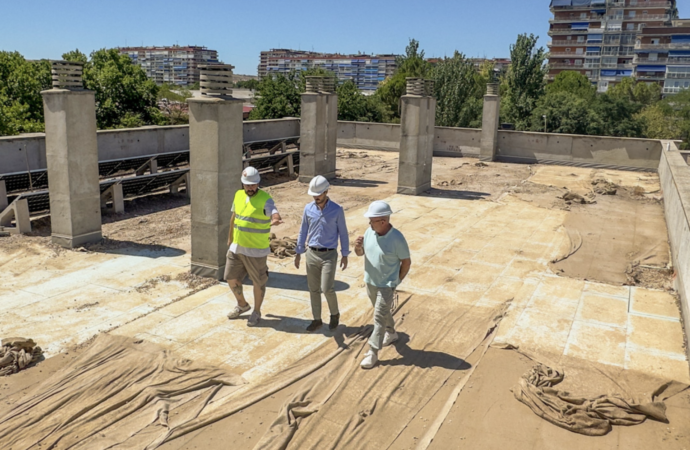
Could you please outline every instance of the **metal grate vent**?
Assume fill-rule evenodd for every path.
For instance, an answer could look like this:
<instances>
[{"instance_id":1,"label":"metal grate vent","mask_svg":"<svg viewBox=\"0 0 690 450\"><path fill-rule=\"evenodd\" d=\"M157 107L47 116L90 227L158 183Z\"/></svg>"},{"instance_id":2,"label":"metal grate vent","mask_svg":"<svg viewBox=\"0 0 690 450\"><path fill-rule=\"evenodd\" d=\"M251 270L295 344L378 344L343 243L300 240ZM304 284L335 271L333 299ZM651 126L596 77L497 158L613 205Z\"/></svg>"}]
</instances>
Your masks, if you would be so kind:
<instances>
[{"instance_id":1,"label":"metal grate vent","mask_svg":"<svg viewBox=\"0 0 690 450\"><path fill-rule=\"evenodd\" d=\"M51 61L52 85L54 89L65 89L78 90L83 89L83 82L82 78L83 72L83 63L77 62L63 61Z\"/></svg>"},{"instance_id":2,"label":"metal grate vent","mask_svg":"<svg viewBox=\"0 0 690 450\"><path fill-rule=\"evenodd\" d=\"M232 94L232 90L233 72L234 66L230 65L200 65L200 90L202 96L227 100L233 99Z\"/></svg>"}]
</instances>

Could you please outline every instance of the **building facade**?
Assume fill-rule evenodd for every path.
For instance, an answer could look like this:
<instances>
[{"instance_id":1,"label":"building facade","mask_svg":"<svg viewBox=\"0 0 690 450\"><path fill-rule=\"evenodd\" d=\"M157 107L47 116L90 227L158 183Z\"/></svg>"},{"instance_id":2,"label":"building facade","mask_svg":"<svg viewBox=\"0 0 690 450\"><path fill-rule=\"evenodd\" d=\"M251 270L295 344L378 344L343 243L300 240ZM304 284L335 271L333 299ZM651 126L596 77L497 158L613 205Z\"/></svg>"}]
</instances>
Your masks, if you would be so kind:
<instances>
[{"instance_id":1,"label":"building facade","mask_svg":"<svg viewBox=\"0 0 690 450\"><path fill-rule=\"evenodd\" d=\"M339 81L352 80L361 91L372 91L376 90L380 82L393 75L396 67L395 55L349 55L331 54L283 49L273 49L269 51L262 51L258 68L258 77L263 77L269 74L278 73L286 74L292 71L298 72L318 67L335 73Z\"/></svg>"},{"instance_id":2,"label":"building facade","mask_svg":"<svg viewBox=\"0 0 690 450\"><path fill-rule=\"evenodd\" d=\"M681 90L690 88L690 19L675 19L670 26L656 27L646 27L639 35L635 47L635 56L633 61L635 65L635 76L639 80L658 82L662 87L662 94L666 95L675 94Z\"/></svg>"},{"instance_id":3,"label":"building facade","mask_svg":"<svg viewBox=\"0 0 690 450\"><path fill-rule=\"evenodd\" d=\"M199 81L199 65L208 64L219 64L217 51L198 46L171 46L169 47L131 47L119 48L120 54L127 54L135 64L139 65L146 72L147 76L158 84L168 83L185 86L194 84Z\"/></svg>"},{"instance_id":4,"label":"building facade","mask_svg":"<svg viewBox=\"0 0 690 450\"><path fill-rule=\"evenodd\" d=\"M567 70L574 70L588 77L600 92L605 92L623 78L633 76L635 69L636 44L639 36L645 28L662 28L670 25L672 20L677 18L676 0L665 1L653 0L552 0L550 8L554 16L550 21L549 35L552 39L549 43L549 80L553 80L558 73ZM647 79L646 70L640 79L654 81L658 81L654 77Z\"/></svg>"}]
</instances>

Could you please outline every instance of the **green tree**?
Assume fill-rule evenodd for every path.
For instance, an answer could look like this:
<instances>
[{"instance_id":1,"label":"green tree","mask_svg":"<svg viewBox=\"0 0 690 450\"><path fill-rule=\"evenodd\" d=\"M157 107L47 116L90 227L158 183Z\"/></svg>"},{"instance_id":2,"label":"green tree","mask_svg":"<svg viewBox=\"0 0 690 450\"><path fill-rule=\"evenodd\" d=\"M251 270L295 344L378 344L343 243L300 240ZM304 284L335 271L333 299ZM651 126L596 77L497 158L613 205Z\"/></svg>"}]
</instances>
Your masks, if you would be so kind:
<instances>
[{"instance_id":1,"label":"green tree","mask_svg":"<svg viewBox=\"0 0 690 450\"><path fill-rule=\"evenodd\" d=\"M557 75L552 83L547 85L545 90L547 94L553 94L559 92L566 92L571 93L580 98L591 100L596 96L596 89L586 76L574 71L563 71Z\"/></svg>"},{"instance_id":2,"label":"green tree","mask_svg":"<svg viewBox=\"0 0 690 450\"><path fill-rule=\"evenodd\" d=\"M491 75L492 67L487 67L483 70L477 71L472 62L466 59L464 55L456 51L452 58L445 58L438 63L434 71L436 106L436 125L450 127L481 127L482 105L482 100L486 87L486 83Z\"/></svg>"},{"instance_id":3,"label":"green tree","mask_svg":"<svg viewBox=\"0 0 690 450\"><path fill-rule=\"evenodd\" d=\"M533 131L546 131L552 133L583 134L589 134L589 127L599 122L599 117L591 110L587 100L573 93L561 91L556 91L543 97L536 108L535 108L531 117L531 124L530 129Z\"/></svg>"},{"instance_id":4,"label":"green tree","mask_svg":"<svg viewBox=\"0 0 690 450\"><path fill-rule=\"evenodd\" d=\"M431 78L432 74L432 66L424 59L425 53L419 50L419 42L412 38L406 48L405 54L396 58L396 71L392 77L381 83L375 94L385 106L387 109L385 117L386 121L395 122L399 122L400 117L399 104L401 96L405 94L406 84L406 77L412 77Z\"/></svg>"},{"instance_id":5,"label":"green tree","mask_svg":"<svg viewBox=\"0 0 690 450\"><path fill-rule=\"evenodd\" d=\"M505 77L506 90L503 101L504 120L514 123L518 130L529 129L532 113L538 101L544 93L545 81L547 70L545 63L545 49L536 47L538 37L532 35L520 34L515 44L510 46L511 65Z\"/></svg>"},{"instance_id":6,"label":"green tree","mask_svg":"<svg viewBox=\"0 0 690 450\"><path fill-rule=\"evenodd\" d=\"M639 103L645 106L653 104L661 100L661 88L659 84L655 83L648 84L643 82L638 82L630 77L625 77L620 82L609 89L606 94L615 98L626 99L630 101Z\"/></svg>"},{"instance_id":7,"label":"green tree","mask_svg":"<svg viewBox=\"0 0 690 450\"><path fill-rule=\"evenodd\" d=\"M95 91L97 124L99 128L116 128L166 123L164 118L157 106L157 97L159 89L154 82L148 79L145 73L139 66L135 65L127 55L120 54L117 49L102 49L91 53L90 58L84 65L83 77L85 88ZM85 55L76 50L62 55L64 60L84 62Z\"/></svg>"},{"instance_id":8,"label":"green tree","mask_svg":"<svg viewBox=\"0 0 690 450\"><path fill-rule=\"evenodd\" d=\"M360 92L356 85L353 81L348 80L338 86L337 90L338 98L338 119L346 121L375 122L381 122L383 118L385 108L376 96L366 96Z\"/></svg>"},{"instance_id":9,"label":"green tree","mask_svg":"<svg viewBox=\"0 0 690 450\"><path fill-rule=\"evenodd\" d=\"M258 89L259 83L260 85L260 81L255 79L248 79L250 80L238 81L235 83L235 87L239 89L247 89L254 90Z\"/></svg>"},{"instance_id":10,"label":"green tree","mask_svg":"<svg viewBox=\"0 0 690 450\"><path fill-rule=\"evenodd\" d=\"M604 136L629 137L643 137L644 129L644 122L636 117L642 108L641 104L635 102L628 98L623 98L606 94L596 97L595 101L591 105L593 113L600 119L590 124L588 134Z\"/></svg>"},{"instance_id":11,"label":"green tree","mask_svg":"<svg viewBox=\"0 0 690 450\"><path fill-rule=\"evenodd\" d=\"M275 119L286 117L299 117L301 112L300 80L296 73L292 72L287 74L280 74L265 76L260 82L255 100L255 107L251 112L249 116L249 120Z\"/></svg>"},{"instance_id":12,"label":"green tree","mask_svg":"<svg viewBox=\"0 0 690 450\"><path fill-rule=\"evenodd\" d=\"M44 131L44 116L42 96L40 92L51 87L50 65L47 60L35 61L26 61L22 55L17 52L0 51L0 135L14 135L22 133L39 132Z\"/></svg>"},{"instance_id":13,"label":"green tree","mask_svg":"<svg viewBox=\"0 0 690 450\"><path fill-rule=\"evenodd\" d=\"M671 110L659 104L654 104L648 106L641 111L637 117L644 125L644 136L651 139L683 139L683 126L682 119L675 116Z\"/></svg>"}]
</instances>

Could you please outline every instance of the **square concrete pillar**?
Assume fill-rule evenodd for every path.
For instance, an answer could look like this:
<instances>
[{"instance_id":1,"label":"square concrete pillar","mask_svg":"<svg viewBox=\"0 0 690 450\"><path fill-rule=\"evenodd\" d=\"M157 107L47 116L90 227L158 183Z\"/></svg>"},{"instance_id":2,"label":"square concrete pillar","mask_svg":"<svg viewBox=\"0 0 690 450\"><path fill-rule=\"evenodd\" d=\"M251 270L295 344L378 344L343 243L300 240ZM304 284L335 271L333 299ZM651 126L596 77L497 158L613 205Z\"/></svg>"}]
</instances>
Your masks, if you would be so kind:
<instances>
[{"instance_id":1,"label":"square concrete pillar","mask_svg":"<svg viewBox=\"0 0 690 450\"><path fill-rule=\"evenodd\" d=\"M338 117L338 111L337 107L338 99L337 94L332 92L332 87L326 87L324 92L324 80L307 80L307 93L302 94L300 133L300 156L299 181L307 183L316 175L321 175L328 179L336 178L336 156ZM307 77L311 78L321 78L319 77Z\"/></svg>"},{"instance_id":2,"label":"square concrete pillar","mask_svg":"<svg viewBox=\"0 0 690 450\"><path fill-rule=\"evenodd\" d=\"M433 157L433 147L435 123L435 112L436 100L430 96L409 94L401 97L401 136L397 193L403 194L417 195L431 188L431 181Z\"/></svg>"},{"instance_id":3,"label":"square concrete pillar","mask_svg":"<svg viewBox=\"0 0 690 450\"><path fill-rule=\"evenodd\" d=\"M497 84L490 83L487 87L487 95L484 96L482 126L481 140L480 147L480 161L490 161L494 160L498 150L498 134L500 107L500 98Z\"/></svg>"},{"instance_id":4,"label":"square concrete pillar","mask_svg":"<svg viewBox=\"0 0 690 450\"><path fill-rule=\"evenodd\" d=\"M225 100L208 97L188 100L190 111L190 161L189 184L191 196L191 221L192 247L191 270L193 274L220 280L224 276L231 209L236 191L241 188L240 178L243 168L243 109L241 100Z\"/></svg>"},{"instance_id":5,"label":"square concrete pillar","mask_svg":"<svg viewBox=\"0 0 690 450\"><path fill-rule=\"evenodd\" d=\"M44 102L46 155L49 184L52 242L63 247L73 248L102 240L101 220L96 116L94 91L61 89L58 88L42 92Z\"/></svg>"},{"instance_id":6,"label":"square concrete pillar","mask_svg":"<svg viewBox=\"0 0 690 450\"><path fill-rule=\"evenodd\" d=\"M8 205L8 201L5 180L0 180L0 212L2 212Z\"/></svg>"}]
</instances>

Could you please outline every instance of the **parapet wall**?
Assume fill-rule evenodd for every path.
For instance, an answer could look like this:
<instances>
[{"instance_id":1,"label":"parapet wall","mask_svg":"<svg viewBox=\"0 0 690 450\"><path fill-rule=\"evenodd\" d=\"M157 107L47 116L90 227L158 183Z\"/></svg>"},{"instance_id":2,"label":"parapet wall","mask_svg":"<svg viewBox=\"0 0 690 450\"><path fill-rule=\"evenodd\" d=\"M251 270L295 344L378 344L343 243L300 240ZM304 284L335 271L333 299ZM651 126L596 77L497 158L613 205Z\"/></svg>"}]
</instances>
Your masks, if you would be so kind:
<instances>
[{"instance_id":1,"label":"parapet wall","mask_svg":"<svg viewBox=\"0 0 690 450\"><path fill-rule=\"evenodd\" d=\"M97 132L99 161L103 161L187 150L189 149L189 125L177 126L153 126L129 129L103 130ZM34 133L18 136L0 137L0 173L24 172L28 170L46 170L45 143L45 133ZM244 122L244 142L271 140L300 135L300 124L298 118Z\"/></svg>"},{"instance_id":2,"label":"parapet wall","mask_svg":"<svg viewBox=\"0 0 690 450\"><path fill-rule=\"evenodd\" d=\"M499 131L497 159L509 162L555 164L602 168L611 168L629 170L656 171L658 167L662 146L659 140L540 133L508 131ZM387 124L339 121L338 146L348 148L399 151L400 126L396 124ZM434 135L434 156L479 156L481 135L481 129L436 127Z\"/></svg>"},{"instance_id":3,"label":"parapet wall","mask_svg":"<svg viewBox=\"0 0 690 450\"><path fill-rule=\"evenodd\" d=\"M665 213L673 263L676 272L675 287L680 296L682 313L686 335L690 335L690 168L681 153L677 151L674 143L664 140L664 146L669 144L673 150L662 152L658 170L663 193ZM690 360L690 348L686 348L686 352Z\"/></svg>"}]
</instances>

